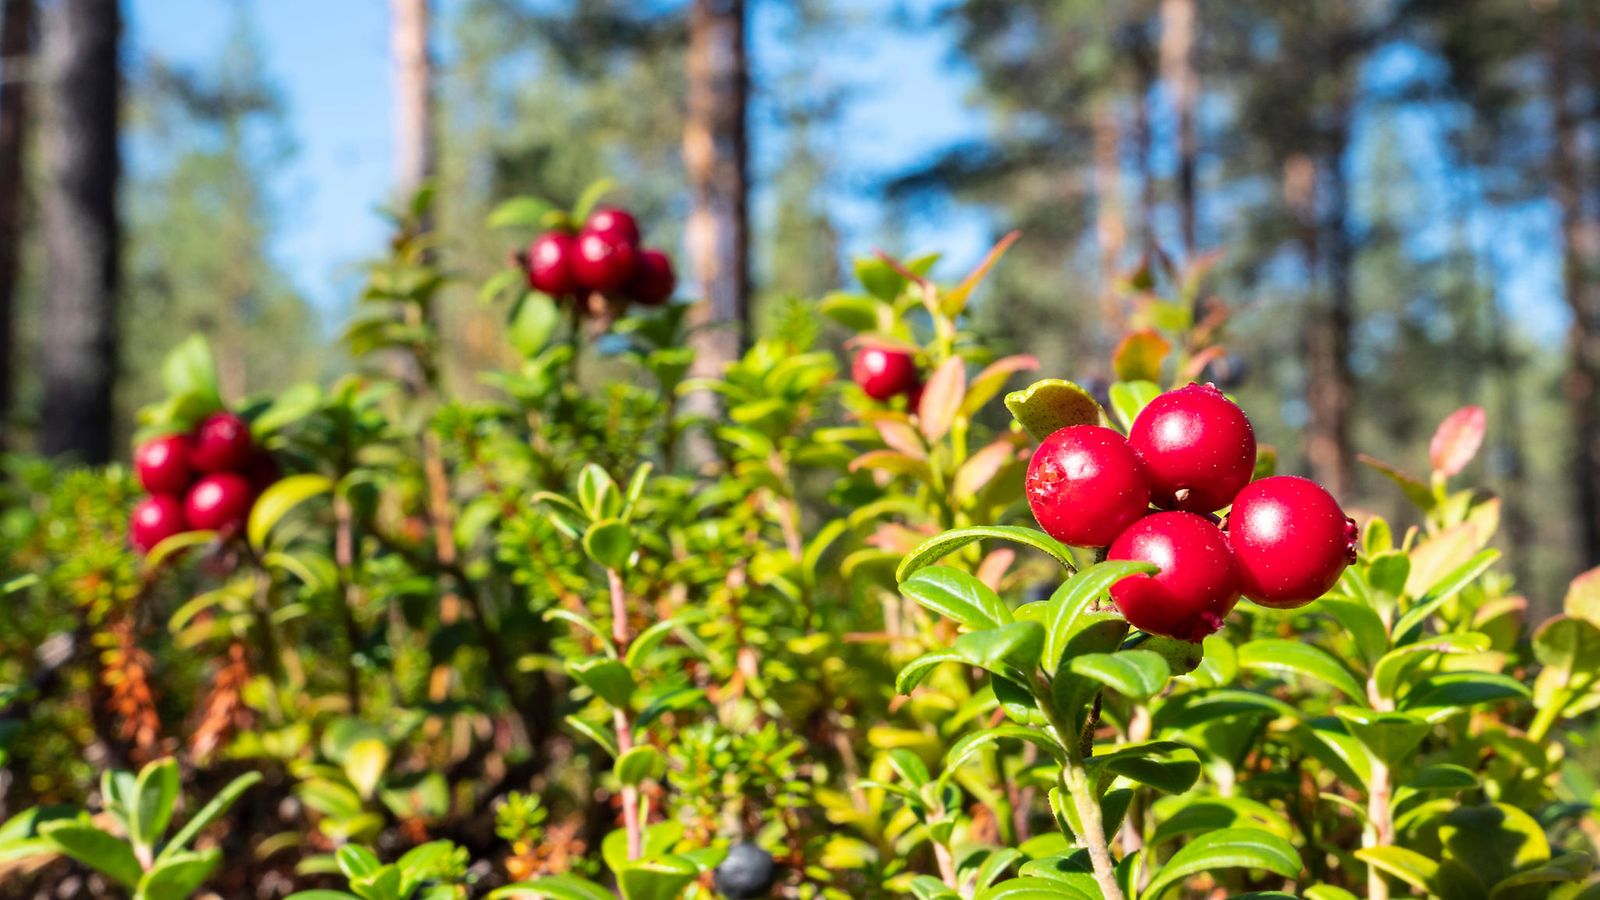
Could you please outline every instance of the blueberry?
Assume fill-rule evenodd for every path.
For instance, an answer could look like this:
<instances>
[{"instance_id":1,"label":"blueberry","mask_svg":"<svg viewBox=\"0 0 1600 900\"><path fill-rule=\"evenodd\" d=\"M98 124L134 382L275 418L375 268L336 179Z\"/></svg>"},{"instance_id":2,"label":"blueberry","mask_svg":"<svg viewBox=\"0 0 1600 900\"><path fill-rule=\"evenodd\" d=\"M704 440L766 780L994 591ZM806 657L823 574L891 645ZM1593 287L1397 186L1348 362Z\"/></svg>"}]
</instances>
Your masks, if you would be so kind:
<instances>
[{"instance_id":1,"label":"blueberry","mask_svg":"<svg viewBox=\"0 0 1600 900\"><path fill-rule=\"evenodd\" d=\"M715 871L714 882L716 889L728 900L746 900L768 896L776 879L777 869L772 856L755 843L741 843L732 847L722 863Z\"/></svg>"}]
</instances>

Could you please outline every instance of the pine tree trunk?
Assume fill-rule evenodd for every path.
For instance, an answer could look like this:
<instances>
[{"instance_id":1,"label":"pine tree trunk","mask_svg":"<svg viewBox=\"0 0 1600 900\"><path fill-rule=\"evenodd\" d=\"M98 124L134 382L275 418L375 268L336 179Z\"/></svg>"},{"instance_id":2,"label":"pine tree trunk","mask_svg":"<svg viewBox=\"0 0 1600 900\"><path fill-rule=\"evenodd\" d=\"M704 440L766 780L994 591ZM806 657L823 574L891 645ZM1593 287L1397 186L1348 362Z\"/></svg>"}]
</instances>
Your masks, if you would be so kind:
<instances>
[{"instance_id":1,"label":"pine tree trunk","mask_svg":"<svg viewBox=\"0 0 1600 900\"><path fill-rule=\"evenodd\" d=\"M10 431L5 426L15 394L16 361L19 349L15 333L17 285L20 273L20 256L25 198L23 154L28 139L30 82L33 77L33 52L36 11L34 0L6 0L0 11L0 59L4 59L3 80L0 84L0 440Z\"/></svg>"},{"instance_id":2,"label":"pine tree trunk","mask_svg":"<svg viewBox=\"0 0 1600 900\"><path fill-rule=\"evenodd\" d=\"M43 386L39 447L45 455L74 454L85 462L100 463L112 458L113 394L118 364L116 327L120 237L117 204L120 157L118 145L120 13L117 0L59 0L46 8L43 33L43 55L49 92L43 122L44 187L41 206L47 268L39 368Z\"/></svg>"},{"instance_id":3,"label":"pine tree trunk","mask_svg":"<svg viewBox=\"0 0 1600 900\"><path fill-rule=\"evenodd\" d=\"M1177 196L1179 211L1180 237L1185 260L1192 258L1196 248L1196 156L1197 152L1194 119L1194 107L1197 83L1193 60L1195 18L1195 0L1162 0L1160 12L1162 26L1160 49L1162 76L1171 93L1177 132Z\"/></svg>"},{"instance_id":4,"label":"pine tree trunk","mask_svg":"<svg viewBox=\"0 0 1600 900\"><path fill-rule=\"evenodd\" d=\"M1326 270L1326 296L1317 313L1309 338L1307 401L1309 409L1308 455L1312 473L1336 496L1347 497L1354 486L1354 454L1351 447L1350 424L1354 395L1353 376L1349 365L1351 334L1354 316L1352 284L1353 250L1349 236L1349 192L1343 166L1348 128L1341 124L1330 138L1330 146L1320 168L1321 200L1324 218L1319 226Z\"/></svg>"},{"instance_id":5,"label":"pine tree trunk","mask_svg":"<svg viewBox=\"0 0 1600 900\"><path fill-rule=\"evenodd\" d=\"M407 202L426 180L434 175L436 163L436 144L433 126L432 61L429 44L430 13L428 0L392 0L391 50L395 67L396 188L399 201Z\"/></svg>"},{"instance_id":6,"label":"pine tree trunk","mask_svg":"<svg viewBox=\"0 0 1600 900\"><path fill-rule=\"evenodd\" d=\"M1126 242L1126 228L1121 197L1120 129L1113 97L1107 96L1097 100L1092 119L1096 213L1096 232L1100 261L1100 300L1102 311L1103 326L1107 331L1107 353L1119 338L1123 325L1123 316L1118 297L1116 283Z\"/></svg>"}]
</instances>

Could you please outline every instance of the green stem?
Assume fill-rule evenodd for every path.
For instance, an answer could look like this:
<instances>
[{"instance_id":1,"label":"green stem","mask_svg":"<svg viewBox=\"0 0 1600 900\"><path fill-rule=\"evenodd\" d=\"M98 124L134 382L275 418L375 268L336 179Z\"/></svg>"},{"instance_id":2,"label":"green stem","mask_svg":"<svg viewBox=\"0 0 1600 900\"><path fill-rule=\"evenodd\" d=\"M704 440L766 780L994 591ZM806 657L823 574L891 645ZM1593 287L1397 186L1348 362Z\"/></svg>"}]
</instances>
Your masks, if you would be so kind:
<instances>
[{"instance_id":1,"label":"green stem","mask_svg":"<svg viewBox=\"0 0 1600 900\"><path fill-rule=\"evenodd\" d=\"M1106 839L1099 804L1090 785L1084 761L1089 754L1084 751L1084 743L1092 753L1092 729L1079 734L1054 706L1049 685L1041 674L1036 673L1032 690L1036 701L1056 734L1057 743L1066 751L1067 759L1062 771L1061 784L1070 797L1077 814L1081 833L1074 836L1088 852L1095 877L1104 900L1126 900L1116 876L1115 868Z\"/></svg>"},{"instance_id":2,"label":"green stem","mask_svg":"<svg viewBox=\"0 0 1600 900\"><path fill-rule=\"evenodd\" d=\"M616 569L607 569L612 619L612 635L619 656L625 657L630 641L628 633L626 600L623 579ZM636 786L624 784L621 791L629 861L636 860L642 855L642 830L639 814L639 800ZM619 758L633 748L632 722L629 710L619 707L614 709L614 726L616 730Z\"/></svg>"}]
</instances>

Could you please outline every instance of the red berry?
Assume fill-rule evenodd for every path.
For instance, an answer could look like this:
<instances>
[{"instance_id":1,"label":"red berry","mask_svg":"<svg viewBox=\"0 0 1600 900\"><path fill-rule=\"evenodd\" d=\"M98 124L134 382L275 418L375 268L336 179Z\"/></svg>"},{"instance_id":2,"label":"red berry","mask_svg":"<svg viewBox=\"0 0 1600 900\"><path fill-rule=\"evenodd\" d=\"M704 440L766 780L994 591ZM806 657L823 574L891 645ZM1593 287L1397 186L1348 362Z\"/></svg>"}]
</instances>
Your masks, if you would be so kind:
<instances>
[{"instance_id":1,"label":"red berry","mask_svg":"<svg viewBox=\"0 0 1600 900\"><path fill-rule=\"evenodd\" d=\"M1239 598L1238 577L1226 536L1207 518L1190 512L1161 512L1140 519L1118 536L1109 548L1107 559L1148 561L1160 567L1159 573L1126 577L1111 588L1111 597L1131 625L1147 632L1195 642L1218 630Z\"/></svg>"},{"instance_id":2,"label":"red berry","mask_svg":"<svg viewBox=\"0 0 1600 900\"><path fill-rule=\"evenodd\" d=\"M186 435L174 434L153 439L137 448L134 455L134 464L140 483L152 494L180 494L187 488L191 474L191 444Z\"/></svg>"},{"instance_id":3,"label":"red berry","mask_svg":"<svg viewBox=\"0 0 1600 900\"><path fill-rule=\"evenodd\" d=\"M1033 454L1026 476L1026 493L1031 510L1044 531L1064 543L1077 546L1106 546L1148 511L1150 491L1139 459L1122 436L1111 429L1093 425L1063 427L1049 435Z\"/></svg>"},{"instance_id":4,"label":"red berry","mask_svg":"<svg viewBox=\"0 0 1600 900\"><path fill-rule=\"evenodd\" d=\"M1358 532L1354 522L1324 488L1309 479L1291 476L1273 476L1249 484L1235 497L1226 528L1232 547L1244 595L1262 605L1278 608L1296 608L1318 599L1335 584L1346 567L1355 561Z\"/></svg>"},{"instance_id":5,"label":"red berry","mask_svg":"<svg viewBox=\"0 0 1600 900\"><path fill-rule=\"evenodd\" d=\"M162 541L187 529L182 505L176 497L166 494L157 494L146 498L134 507L130 519L129 531L131 542L135 548L142 552L147 552Z\"/></svg>"},{"instance_id":6,"label":"red berry","mask_svg":"<svg viewBox=\"0 0 1600 900\"><path fill-rule=\"evenodd\" d=\"M919 378L913 386L906 393L907 410L911 413L915 413L920 415L920 404L926 388L926 383Z\"/></svg>"},{"instance_id":7,"label":"red berry","mask_svg":"<svg viewBox=\"0 0 1600 900\"><path fill-rule=\"evenodd\" d=\"M197 429L192 442L191 462L196 470L203 473L234 472L241 470L249 461L253 452L253 447L248 424L241 418L230 413L217 413L203 421Z\"/></svg>"},{"instance_id":8,"label":"red berry","mask_svg":"<svg viewBox=\"0 0 1600 900\"><path fill-rule=\"evenodd\" d=\"M573 264L576 252L576 238L567 232L552 231L539 236L530 245L527 256L527 275L529 286L534 289L553 296L561 296L574 293L581 288Z\"/></svg>"},{"instance_id":9,"label":"red berry","mask_svg":"<svg viewBox=\"0 0 1600 900\"><path fill-rule=\"evenodd\" d=\"M1156 507L1206 513L1225 507L1252 478L1256 457L1256 442L1251 424L1243 411L1212 385L1193 384L1158 396L1138 414L1129 433L1129 442L1144 464Z\"/></svg>"},{"instance_id":10,"label":"red berry","mask_svg":"<svg viewBox=\"0 0 1600 900\"><path fill-rule=\"evenodd\" d=\"M186 497L184 512L190 527L203 530L232 531L242 526L253 502L252 490L248 482L240 474L220 473L207 476L195 484Z\"/></svg>"},{"instance_id":11,"label":"red berry","mask_svg":"<svg viewBox=\"0 0 1600 900\"><path fill-rule=\"evenodd\" d=\"M880 346L866 346L857 353L852 363L852 378L870 398L881 401L902 393L908 394L920 386L920 377L913 357L908 351Z\"/></svg>"},{"instance_id":12,"label":"red berry","mask_svg":"<svg viewBox=\"0 0 1600 900\"><path fill-rule=\"evenodd\" d=\"M638 253L634 270L625 292L639 303L649 306L661 304L671 297L677 283L671 260L664 252L654 249L644 249Z\"/></svg>"},{"instance_id":13,"label":"red berry","mask_svg":"<svg viewBox=\"0 0 1600 900\"><path fill-rule=\"evenodd\" d=\"M604 293L614 291L626 284L633 273L638 253L633 243L618 240L610 236L586 231L577 238L573 260L573 269L581 286Z\"/></svg>"},{"instance_id":14,"label":"red berry","mask_svg":"<svg viewBox=\"0 0 1600 900\"><path fill-rule=\"evenodd\" d=\"M615 207L601 207L591 212L582 229L585 233L598 234L619 242L636 245L640 242L640 230L634 217L628 211Z\"/></svg>"}]
</instances>

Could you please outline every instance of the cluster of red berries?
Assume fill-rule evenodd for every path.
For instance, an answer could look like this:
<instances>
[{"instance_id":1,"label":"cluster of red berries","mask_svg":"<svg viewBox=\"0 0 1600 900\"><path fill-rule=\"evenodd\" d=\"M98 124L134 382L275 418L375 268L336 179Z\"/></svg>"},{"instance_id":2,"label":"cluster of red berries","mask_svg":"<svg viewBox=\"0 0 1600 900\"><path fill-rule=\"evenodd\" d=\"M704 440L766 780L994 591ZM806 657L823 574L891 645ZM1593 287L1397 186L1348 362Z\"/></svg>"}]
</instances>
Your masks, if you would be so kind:
<instances>
[{"instance_id":1,"label":"cluster of red berries","mask_svg":"<svg viewBox=\"0 0 1600 900\"><path fill-rule=\"evenodd\" d=\"M575 234L567 229L545 232L532 242L523 261L530 287L557 298L572 298L591 293L627 298L648 306L660 305L671 297L677 283L670 258L661 250L641 247L639 226L633 215L618 207L601 207L593 212Z\"/></svg>"},{"instance_id":2,"label":"cluster of red berries","mask_svg":"<svg viewBox=\"0 0 1600 900\"><path fill-rule=\"evenodd\" d=\"M924 384L913 355L908 351L894 347L872 344L859 349L852 360L852 379L872 399L882 402L898 395L906 395L909 408L917 408Z\"/></svg>"},{"instance_id":3,"label":"cluster of red berries","mask_svg":"<svg viewBox=\"0 0 1600 900\"><path fill-rule=\"evenodd\" d=\"M1313 602L1333 586L1356 555L1357 527L1325 489L1304 477L1274 476L1251 482L1257 454L1253 428L1242 410L1213 386L1193 384L1158 396L1138 414L1127 436L1096 425L1069 426L1050 434L1033 454L1026 477L1026 495L1039 525L1055 539L1074 546L1107 547L1106 559L1146 561L1159 566L1158 573L1124 578L1110 592L1115 605L1133 626L1152 633L1195 642L1218 629L1241 595L1265 606L1287 609ZM1214 513L1229 506L1225 523Z\"/></svg>"},{"instance_id":4,"label":"cluster of red berries","mask_svg":"<svg viewBox=\"0 0 1600 900\"><path fill-rule=\"evenodd\" d=\"M136 548L145 553L168 537L190 530L210 530L230 534L242 527L257 496L281 476L271 456L252 442L248 423L235 414L220 412L205 419L189 434L170 434L150 440L135 449L134 462L137 477L150 495L133 508L130 524L130 539Z\"/></svg>"}]
</instances>

